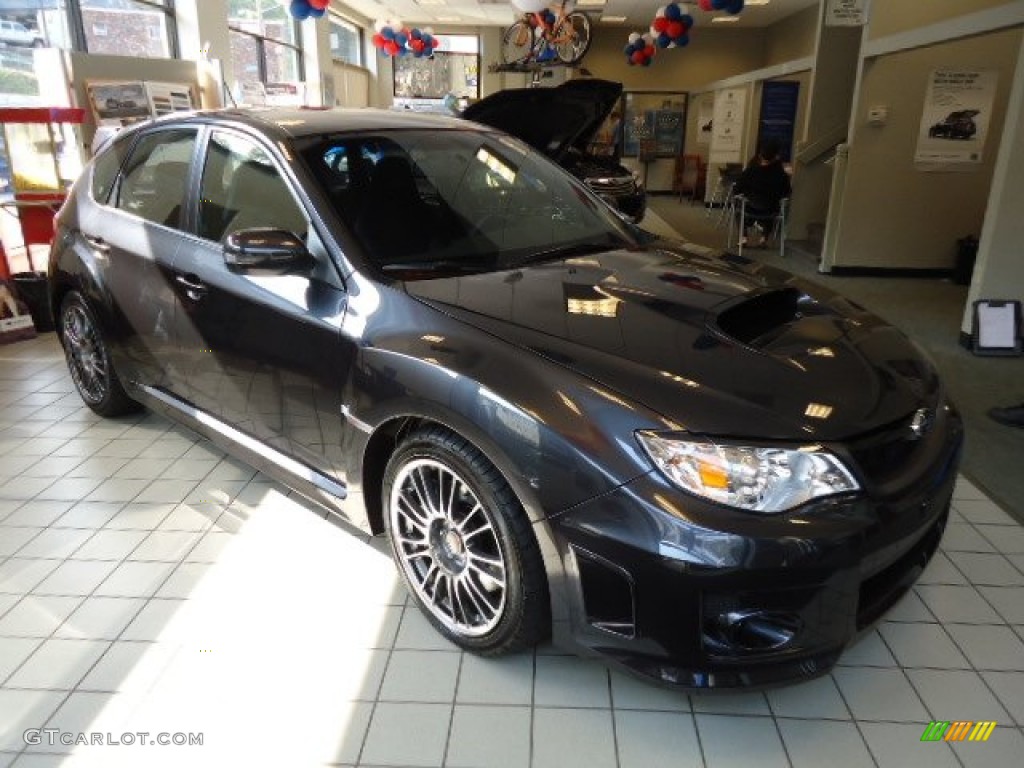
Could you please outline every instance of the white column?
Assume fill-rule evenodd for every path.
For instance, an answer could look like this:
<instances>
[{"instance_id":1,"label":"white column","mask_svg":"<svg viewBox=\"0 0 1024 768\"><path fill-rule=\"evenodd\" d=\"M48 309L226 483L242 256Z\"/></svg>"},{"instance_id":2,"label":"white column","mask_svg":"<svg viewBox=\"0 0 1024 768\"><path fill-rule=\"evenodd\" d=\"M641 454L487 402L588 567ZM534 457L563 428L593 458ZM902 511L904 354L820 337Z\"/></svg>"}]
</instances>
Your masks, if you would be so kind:
<instances>
[{"instance_id":1,"label":"white column","mask_svg":"<svg viewBox=\"0 0 1024 768\"><path fill-rule=\"evenodd\" d=\"M220 60L224 81L229 84L234 82L228 26L228 0L176 0L175 9L181 57L186 60L200 60L205 52L206 58Z\"/></svg>"}]
</instances>

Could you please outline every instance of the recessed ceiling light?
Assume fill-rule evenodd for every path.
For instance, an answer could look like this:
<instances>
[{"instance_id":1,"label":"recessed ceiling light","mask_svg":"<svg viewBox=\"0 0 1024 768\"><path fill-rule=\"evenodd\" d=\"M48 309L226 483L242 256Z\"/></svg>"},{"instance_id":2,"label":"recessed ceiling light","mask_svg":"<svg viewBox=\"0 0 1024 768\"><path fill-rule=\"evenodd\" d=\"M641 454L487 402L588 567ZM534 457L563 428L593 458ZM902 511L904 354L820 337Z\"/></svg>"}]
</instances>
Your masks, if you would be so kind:
<instances>
[{"instance_id":1,"label":"recessed ceiling light","mask_svg":"<svg viewBox=\"0 0 1024 768\"><path fill-rule=\"evenodd\" d=\"M440 15L436 17L438 21L447 22L457 22L462 20L460 16L444 15Z\"/></svg>"},{"instance_id":2,"label":"recessed ceiling light","mask_svg":"<svg viewBox=\"0 0 1024 768\"><path fill-rule=\"evenodd\" d=\"M606 4L606 0L577 0L576 5L578 7L588 7L593 8L602 7Z\"/></svg>"},{"instance_id":3,"label":"recessed ceiling light","mask_svg":"<svg viewBox=\"0 0 1024 768\"><path fill-rule=\"evenodd\" d=\"M416 4L423 6L443 6L447 5L446 0L415 0Z\"/></svg>"},{"instance_id":4,"label":"recessed ceiling light","mask_svg":"<svg viewBox=\"0 0 1024 768\"><path fill-rule=\"evenodd\" d=\"M764 6L769 4L772 0L746 0L745 6Z\"/></svg>"},{"instance_id":5,"label":"recessed ceiling light","mask_svg":"<svg viewBox=\"0 0 1024 768\"><path fill-rule=\"evenodd\" d=\"M600 17L600 21L606 23L622 23L626 21L627 16L615 15L616 16L608 15L603 15Z\"/></svg>"},{"instance_id":6,"label":"recessed ceiling light","mask_svg":"<svg viewBox=\"0 0 1024 768\"><path fill-rule=\"evenodd\" d=\"M738 21L740 17L731 15L729 16L720 16L712 18L712 23L733 23Z\"/></svg>"}]
</instances>

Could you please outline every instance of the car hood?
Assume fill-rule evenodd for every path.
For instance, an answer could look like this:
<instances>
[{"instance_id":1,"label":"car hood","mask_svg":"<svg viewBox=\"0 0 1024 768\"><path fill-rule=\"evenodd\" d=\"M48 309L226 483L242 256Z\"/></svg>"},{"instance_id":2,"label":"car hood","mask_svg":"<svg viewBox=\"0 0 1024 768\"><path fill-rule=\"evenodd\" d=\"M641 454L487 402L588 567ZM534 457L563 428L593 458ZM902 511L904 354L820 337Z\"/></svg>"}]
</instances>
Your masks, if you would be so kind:
<instances>
[{"instance_id":1,"label":"car hood","mask_svg":"<svg viewBox=\"0 0 1024 768\"><path fill-rule=\"evenodd\" d=\"M557 161L561 160L573 147L584 154L593 137L617 103L622 93L621 83L595 79L569 81L554 88L507 89L491 95L467 107L461 117L493 127L518 138Z\"/></svg>"},{"instance_id":2,"label":"car hood","mask_svg":"<svg viewBox=\"0 0 1024 768\"><path fill-rule=\"evenodd\" d=\"M761 265L737 263L735 257L690 253L686 245L662 243L644 248L612 251L500 272L408 282L405 288L412 296L463 321L568 368L620 394L627 408L631 401L656 411L690 432L726 437L756 437L796 441L844 439L895 423L937 398L939 385L933 368L900 332L845 299L784 272Z\"/></svg>"}]
</instances>

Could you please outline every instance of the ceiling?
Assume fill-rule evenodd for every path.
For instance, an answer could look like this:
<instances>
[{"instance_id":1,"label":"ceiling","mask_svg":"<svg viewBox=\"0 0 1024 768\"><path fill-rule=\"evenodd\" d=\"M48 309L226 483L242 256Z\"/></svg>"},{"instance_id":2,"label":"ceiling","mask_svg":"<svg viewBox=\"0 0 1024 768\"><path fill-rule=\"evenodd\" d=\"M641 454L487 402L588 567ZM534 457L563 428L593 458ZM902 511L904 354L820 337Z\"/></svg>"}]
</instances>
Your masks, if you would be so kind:
<instances>
[{"instance_id":1,"label":"ceiling","mask_svg":"<svg viewBox=\"0 0 1024 768\"><path fill-rule=\"evenodd\" d=\"M508 0L342 0L342 4L347 5L370 20L397 19L408 25L427 26L469 25L474 26L507 26L518 13ZM665 0L577 0L577 7L595 16L625 16L627 20L608 25L632 31L647 31L657 8L665 4ZM768 26L796 12L817 4L820 0L770 0L766 5L749 5L733 23L713 25L724 28ZM692 13L698 25L711 24L711 17L729 15L722 12L711 14L699 10L696 2L691 2Z\"/></svg>"}]
</instances>

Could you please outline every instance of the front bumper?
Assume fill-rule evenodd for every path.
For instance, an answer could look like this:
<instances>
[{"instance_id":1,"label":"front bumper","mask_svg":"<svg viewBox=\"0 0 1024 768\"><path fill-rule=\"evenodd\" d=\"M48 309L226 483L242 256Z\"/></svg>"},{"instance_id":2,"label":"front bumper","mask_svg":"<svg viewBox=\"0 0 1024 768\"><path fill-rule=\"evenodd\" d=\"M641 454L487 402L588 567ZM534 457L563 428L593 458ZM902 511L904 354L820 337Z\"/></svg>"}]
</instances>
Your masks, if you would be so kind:
<instances>
[{"instance_id":1,"label":"front bumper","mask_svg":"<svg viewBox=\"0 0 1024 768\"><path fill-rule=\"evenodd\" d=\"M962 442L960 417L950 410L930 440L925 461L916 461L911 475L858 495L823 500L782 515L764 516L726 509L680 492L656 471L549 520L565 569L568 620L559 641L568 641L578 652L604 657L642 675L672 685L698 689L761 687L815 677L830 670L847 644L903 596L935 553L946 523Z\"/></svg>"}]
</instances>

